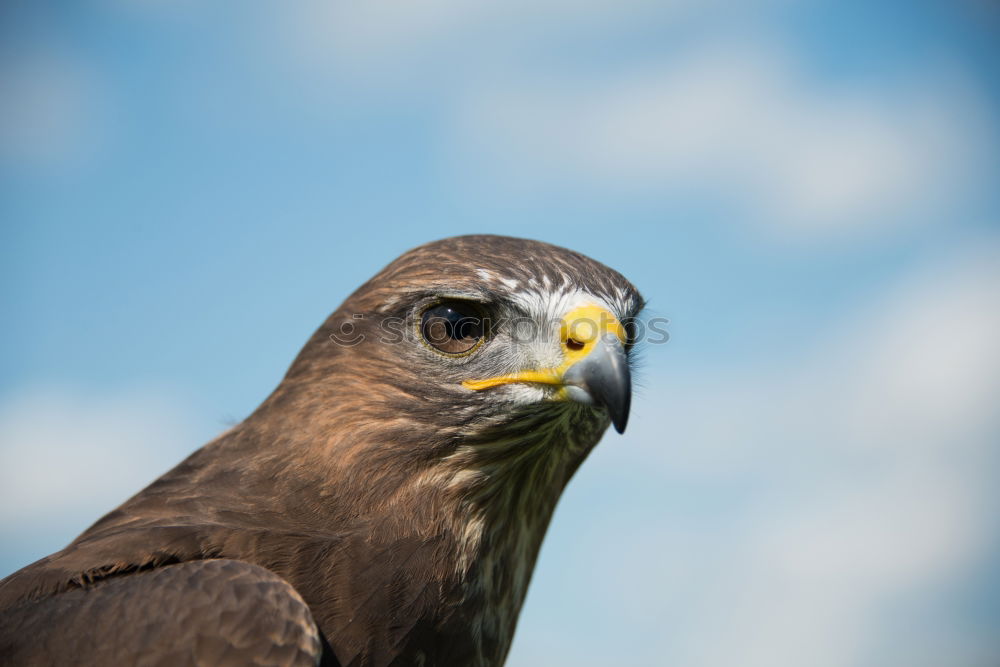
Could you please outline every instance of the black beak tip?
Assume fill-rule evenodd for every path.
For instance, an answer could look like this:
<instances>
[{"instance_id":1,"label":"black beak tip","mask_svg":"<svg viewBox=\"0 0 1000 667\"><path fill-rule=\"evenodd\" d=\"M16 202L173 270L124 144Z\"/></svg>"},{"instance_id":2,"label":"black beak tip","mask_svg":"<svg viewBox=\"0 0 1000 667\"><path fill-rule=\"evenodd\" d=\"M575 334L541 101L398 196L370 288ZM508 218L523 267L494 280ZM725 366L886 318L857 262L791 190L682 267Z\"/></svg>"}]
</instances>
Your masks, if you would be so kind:
<instances>
[{"instance_id":1,"label":"black beak tip","mask_svg":"<svg viewBox=\"0 0 1000 667\"><path fill-rule=\"evenodd\" d=\"M624 433L628 422L630 407L627 402L620 406L608 407L608 412L612 422L612 424L617 433L622 434Z\"/></svg>"},{"instance_id":2,"label":"black beak tip","mask_svg":"<svg viewBox=\"0 0 1000 667\"><path fill-rule=\"evenodd\" d=\"M627 419L621 419L617 420L613 420L613 426L617 433L623 434L625 430L627 422Z\"/></svg>"}]
</instances>

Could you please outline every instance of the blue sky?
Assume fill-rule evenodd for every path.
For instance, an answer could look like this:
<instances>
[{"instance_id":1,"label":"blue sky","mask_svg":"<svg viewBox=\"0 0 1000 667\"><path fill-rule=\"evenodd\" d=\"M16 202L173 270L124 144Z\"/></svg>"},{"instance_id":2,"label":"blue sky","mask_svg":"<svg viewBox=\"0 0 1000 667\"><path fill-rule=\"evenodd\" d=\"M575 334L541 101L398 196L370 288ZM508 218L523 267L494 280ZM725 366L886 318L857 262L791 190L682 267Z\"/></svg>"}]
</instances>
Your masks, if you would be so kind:
<instances>
[{"instance_id":1,"label":"blue sky","mask_svg":"<svg viewBox=\"0 0 1000 667\"><path fill-rule=\"evenodd\" d=\"M217 3L104 0L90 3L7 2L0 13L0 199L4 321L0 363L0 575L61 547L94 519L251 409L271 390L311 331L350 291L407 247L452 234L490 232L537 238L580 250L622 271L645 292L652 315L670 318L671 343L648 347L629 433L606 440L567 491L546 542L509 664L987 665L999 658L992 632L1000 615L998 457L1000 218L998 127L1000 6L987 0L935 3L645 0L462 3L455 0Z\"/></svg>"}]
</instances>

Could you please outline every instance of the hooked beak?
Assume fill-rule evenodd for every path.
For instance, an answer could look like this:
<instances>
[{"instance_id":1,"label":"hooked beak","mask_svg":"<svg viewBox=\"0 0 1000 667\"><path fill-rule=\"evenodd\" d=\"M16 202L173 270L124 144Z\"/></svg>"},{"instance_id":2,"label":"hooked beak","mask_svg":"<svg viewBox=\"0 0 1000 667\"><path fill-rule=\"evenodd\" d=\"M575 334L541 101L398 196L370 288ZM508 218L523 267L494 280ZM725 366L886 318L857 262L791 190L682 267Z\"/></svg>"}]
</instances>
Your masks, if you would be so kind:
<instances>
[{"instance_id":1,"label":"hooked beak","mask_svg":"<svg viewBox=\"0 0 1000 667\"><path fill-rule=\"evenodd\" d=\"M595 344L590 354L567 369L562 378L566 393L571 399L584 403L597 405L605 408L617 433L623 433L626 427L630 409L631 395L631 384L630 371L623 345L619 339L612 334L604 334Z\"/></svg>"},{"instance_id":2,"label":"hooked beak","mask_svg":"<svg viewBox=\"0 0 1000 667\"><path fill-rule=\"evenodd\" d=\"M564 360L560 367L541 370L528 370L482 380L467 380L462 383L466 388L477 391L504 384L515 383L535 383L560 386L559 397L602 408L607 412L616 431L623 434L627 423L631 399L631 376L625 349L625 330L613 315L599 306L588 305L575 309L565 316L560 334Z\"/></svg>"}]
</instances>

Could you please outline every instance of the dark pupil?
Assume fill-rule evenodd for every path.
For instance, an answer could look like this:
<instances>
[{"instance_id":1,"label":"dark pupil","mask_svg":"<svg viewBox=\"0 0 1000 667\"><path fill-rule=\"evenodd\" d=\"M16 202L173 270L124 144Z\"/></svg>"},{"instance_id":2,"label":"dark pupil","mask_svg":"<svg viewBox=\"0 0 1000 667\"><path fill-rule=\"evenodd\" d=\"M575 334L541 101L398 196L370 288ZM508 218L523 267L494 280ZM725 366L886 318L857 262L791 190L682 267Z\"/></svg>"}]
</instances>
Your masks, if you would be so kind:
<instances>
[{"instance_id":1,"label":"dark pupil","mask_svg":"<svg viewBox=\"0 0 1000 667\"><path fill-rule=\"evenodd\" d=\"M450 304L443 304L429 308L423 315L421 328L424 339L432 346L446 353L455 354L466 352L473 348L484 335L484 323L480 315L471 308Z\"/></svg>"}]
</instances>

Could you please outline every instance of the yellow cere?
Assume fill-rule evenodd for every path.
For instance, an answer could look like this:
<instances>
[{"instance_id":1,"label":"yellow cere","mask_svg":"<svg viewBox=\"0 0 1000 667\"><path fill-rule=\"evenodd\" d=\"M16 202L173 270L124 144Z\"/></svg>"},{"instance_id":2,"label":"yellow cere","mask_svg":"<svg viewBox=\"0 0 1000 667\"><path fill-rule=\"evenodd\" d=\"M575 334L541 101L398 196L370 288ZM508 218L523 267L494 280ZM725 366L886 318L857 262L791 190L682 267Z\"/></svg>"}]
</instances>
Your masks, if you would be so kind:
<instances>
[{"instance_id":1,"label":"yellow cere","mask_svg":"<svg viewBox=\"0 0 1000 667\"><path fill-rule=\"evenodd\" d=\"M563 362L556 368L523 371L511 374L480 380L467 380L462 383L464 387L476 391L505 384L522 382L561 385L563 375L568 368L590 354L596 341L609 332L615 334L624 345L626 337L625 329L613 314L604 308L596 305L585 305L572 310L563 317L560 329L560 337L563 353Z\"/></svg>"}]
</instances>

